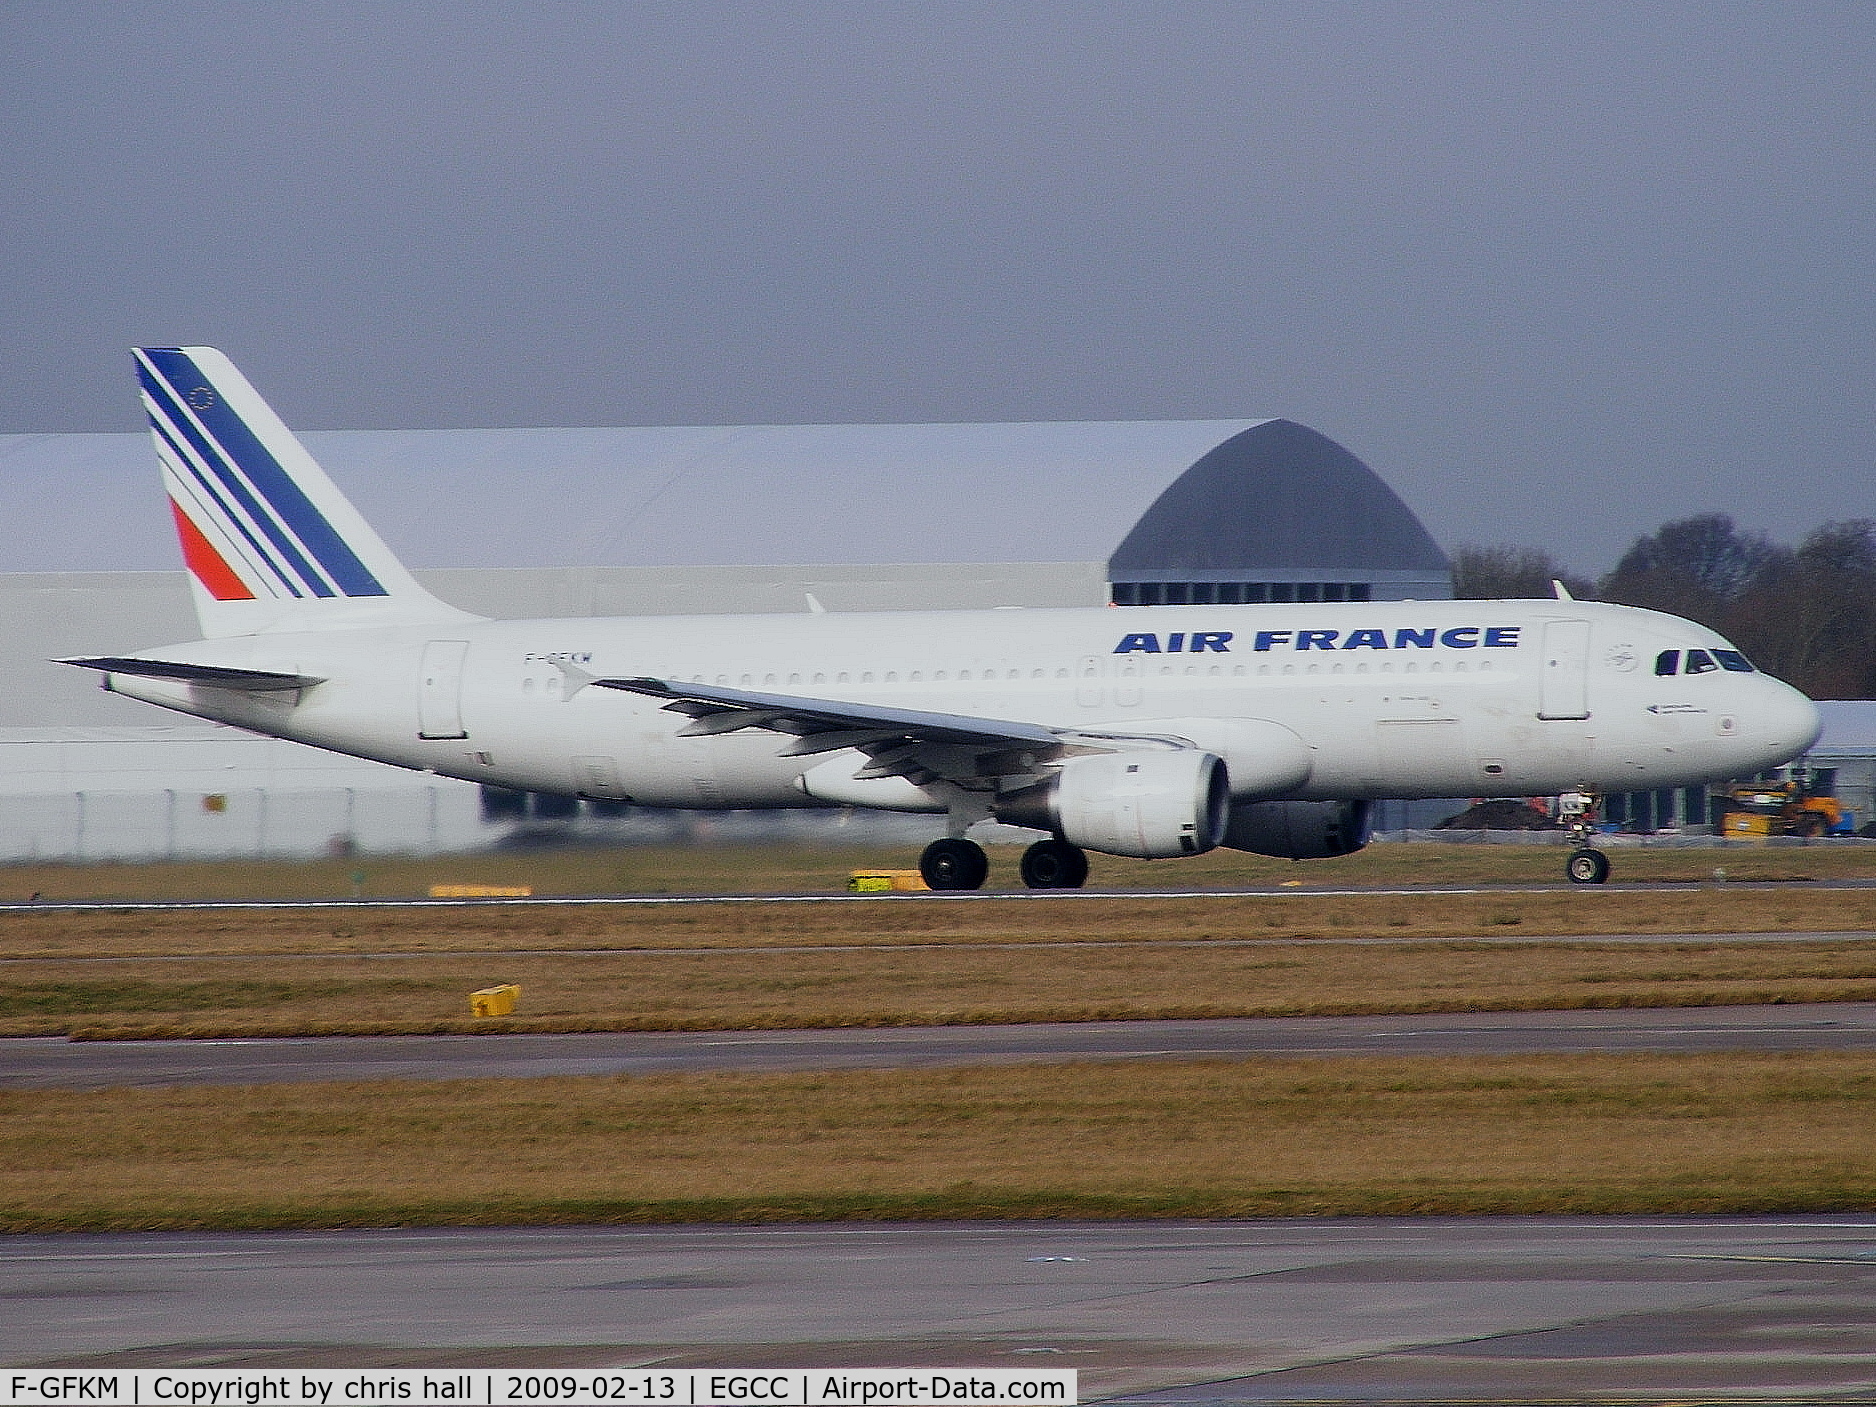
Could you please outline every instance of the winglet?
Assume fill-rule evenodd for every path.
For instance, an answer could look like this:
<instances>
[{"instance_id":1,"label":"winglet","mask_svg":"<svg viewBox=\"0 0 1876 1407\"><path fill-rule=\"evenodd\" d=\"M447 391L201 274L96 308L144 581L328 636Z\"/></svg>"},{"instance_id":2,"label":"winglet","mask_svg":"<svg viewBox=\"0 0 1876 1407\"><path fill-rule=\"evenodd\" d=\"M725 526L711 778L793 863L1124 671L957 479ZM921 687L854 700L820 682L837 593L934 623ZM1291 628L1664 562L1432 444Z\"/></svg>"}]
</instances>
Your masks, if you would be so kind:
<instances>
[{"instance_id":1,"label":"winglet","mask_svg":"<svg viewBox=\"0 0 1876 1407\"><path fill-rule=\"evenodd\" d=\"M1552 579L1551 584L1553 588L1554 599L1565 601L1570 601L1575 599L1563 582L1559 579Z\"/></svg>"}]
</instances>

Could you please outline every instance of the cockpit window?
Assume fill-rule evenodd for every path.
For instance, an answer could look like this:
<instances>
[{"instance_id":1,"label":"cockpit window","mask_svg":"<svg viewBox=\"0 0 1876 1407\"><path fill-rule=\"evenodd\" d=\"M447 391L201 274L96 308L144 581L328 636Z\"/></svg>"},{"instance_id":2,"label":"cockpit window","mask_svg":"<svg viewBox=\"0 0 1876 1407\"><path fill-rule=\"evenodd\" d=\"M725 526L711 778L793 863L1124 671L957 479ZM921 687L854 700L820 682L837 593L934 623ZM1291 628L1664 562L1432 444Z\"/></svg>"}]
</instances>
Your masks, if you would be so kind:
<instances>
[{"instance_id":1,"label":"cockpit window","mask_svg":"<svg viewBox=\"0 0 1876 1407\"><path fill-rule=\"evenodd\" d=\"M1676 650L1666 650L1657 655L1654 672L1658 676L1672 676L1677 674L1680 652Z\"/></svg>"},{"instance_id":2,"label":"cockpit window","mask_svg":"<svg viewBox=\"0 0 1876 1407\"><path fill-rule=\"evenodd\" d=\"M1756 672L1755 668L1739 651L1715 649L1712 653L1723 669L1730 672L1747 673Z\"/></svg>"},{"instance_id":3,"label":"cockpit window","mask_svg":"<svg viewBox=\"0 0 1876 1407\"><path fill-rule=\"evenodd\" d=\"M1703 650L1688 650L1686 656L1685 674L1691 675L1709 672L1719 668L1710 654Z\"/></svg>"}]
</instances>

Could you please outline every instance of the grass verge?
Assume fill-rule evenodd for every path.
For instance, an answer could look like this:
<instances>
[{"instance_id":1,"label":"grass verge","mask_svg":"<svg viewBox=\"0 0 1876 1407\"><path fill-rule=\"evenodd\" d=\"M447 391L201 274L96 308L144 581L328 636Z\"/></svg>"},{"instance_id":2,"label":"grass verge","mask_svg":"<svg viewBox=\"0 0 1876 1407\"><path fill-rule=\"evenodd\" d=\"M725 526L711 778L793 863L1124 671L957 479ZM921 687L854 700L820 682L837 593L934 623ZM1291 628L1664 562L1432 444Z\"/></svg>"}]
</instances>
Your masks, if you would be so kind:
<instances>
[{"instance_id":1,"label":"grass verge","mask_svg":"<svg viewBox=\"0 0 1876 1407\"><path fill-rule=\"evenodd\" d=\"M1591 1009L1876 1000L1876 944L1861 942L1490 943L1451 941L1346 945L1294 940L1237 947L1221 941L1051 948L1028 944L973 947L944 942L893 950L672 949L624 954L429 954L405 959L216 957L182 962L53 960L9 963L0 993L0 1035L63 1035L83 1039L867 1027L1141 1019ZM468 993L501 981L522 986L520 1016L477 1020L468 1015Z\"/></svg>"},{"instance_id":2,"label":"grass verge","mask_svg":"<svg viewBox=\"0 0 1876 1407\"><path fill-rule=\"evenodd\" d=\"M237 860L146 864L43 864L0 867L0 900L94 900L412 898L425 896L431 884L468 882L531 886L538 895L842 892L850 869L864 867L916 868L917 847L689 846L557 848L432 857L381 856L310 861ZM1328 861L1296 863L1224 850L1171 862L1093 856L1092 884L1127 889L1217 888L1260 885L1421 887L1481 884L1559 884L1565 851L1555 846L1375 844L1355 855ZM1711 882L1720 868L1731 882L1783 882L1876 876L1876 845L1818 842L1801 847L1730 844L1722 848L1677 849L1623 848L1613 852L1618 882L1678 885ZM991 889L1015 889L1018 846L992 846Z\"/></svg>"},{"instance_id":3,"label":"grass verge","mask_svg":"<svg viewBox=\"0 0 1876 1407\"><path fill-rule=\"evenodd\" d=\"M664 1221L1418 1214L1815 1212L1876 1209L1876 1055L1853 1053L1076 1064L912 1071L0 1093L0 1232Z\"/></svg>"}]
</instances>

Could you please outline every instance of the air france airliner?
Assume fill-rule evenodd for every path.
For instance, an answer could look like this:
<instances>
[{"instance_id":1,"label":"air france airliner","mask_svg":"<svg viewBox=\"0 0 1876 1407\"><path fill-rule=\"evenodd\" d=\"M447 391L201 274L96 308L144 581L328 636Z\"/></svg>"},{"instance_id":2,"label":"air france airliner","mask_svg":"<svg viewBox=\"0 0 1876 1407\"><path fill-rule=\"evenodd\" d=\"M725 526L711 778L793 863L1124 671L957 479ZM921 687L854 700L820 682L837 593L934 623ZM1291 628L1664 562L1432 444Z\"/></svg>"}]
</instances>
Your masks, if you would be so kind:
<instances>
[{"instance_id":1,"label":"air france airliner","mask_svg":"<svg viewBox=\"0 0 1876 1407\"><path fill-rule=\"evenodd\" d=\"M1704 626L1648 610L1560 599L631 618L492 620L451 608L418 584L227 357L210 347L138 349L136 367L203 639L164 648L63 662L102 671L104 688L166 708L349 755L513 789L677 808L863 807L946 816L948 834L925 849L920 868L933 890L975 890L987 880L987 855L965 832L990 818L1046 833L1023 853L1020 876L1031 889L1075 888L1087 880L1087 851L1144 858L1192 856L1220 847L1295 859L1346 855L1368 842L1370 803L1381 798L1557 795L1579 819L1569 878L1595 884L1610 871L1589 823L1599 796L1753 775L1802 755L1820 732L1817 708Z\"/></svg>"}]
</instances>

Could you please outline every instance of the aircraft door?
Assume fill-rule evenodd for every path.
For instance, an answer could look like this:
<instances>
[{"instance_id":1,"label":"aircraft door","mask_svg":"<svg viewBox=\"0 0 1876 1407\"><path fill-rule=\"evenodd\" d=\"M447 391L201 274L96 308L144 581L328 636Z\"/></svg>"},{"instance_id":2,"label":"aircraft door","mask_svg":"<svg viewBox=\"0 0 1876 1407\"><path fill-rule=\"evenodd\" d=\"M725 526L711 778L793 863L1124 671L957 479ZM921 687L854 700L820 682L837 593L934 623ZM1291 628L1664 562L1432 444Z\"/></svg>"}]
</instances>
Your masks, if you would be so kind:
<instances>
[{"instance_id":1,"label":"aircraft door","mask_svg":"<svg viewBox=\"0 0 1876 1407\"><path fill-rule=\"evenodd\" d=\"M1097 656L1088 656L1081 659L1076 669L1076 704L1081 707L1099 707L1103 701L1105 680L1105 658Z\"/></svg>"},{"instance_id":2,"label":"aircraft door","mask_svg":"<svg viewBox=\"0 0 1876 1407\"><path fill-rule=\"evenodd\" d=\"M467 641L439 640L426 643L419 672L419 737L425 739L460 739L468 737L461 718L461 695L463 668L469 645Z\"/></svg>"},{"instance_id":3,"label":"aircraft door","mask_svg":"<svg viewBox=\"0 0 1876 1407\"><path fill-rule=\"evenodd\" d=\"M1590 623L1584 620L1553 620L1545 623L1543 634L1543 653L1538 718L1548 720L1584 719L1589 717L1587 677Z\"/></svg>"}]
</instances>

